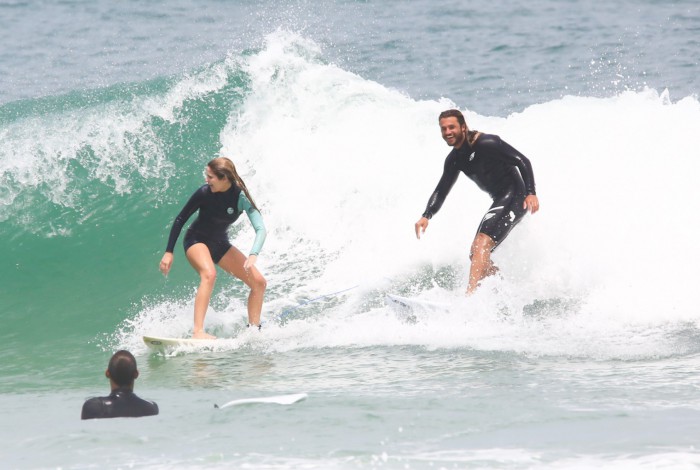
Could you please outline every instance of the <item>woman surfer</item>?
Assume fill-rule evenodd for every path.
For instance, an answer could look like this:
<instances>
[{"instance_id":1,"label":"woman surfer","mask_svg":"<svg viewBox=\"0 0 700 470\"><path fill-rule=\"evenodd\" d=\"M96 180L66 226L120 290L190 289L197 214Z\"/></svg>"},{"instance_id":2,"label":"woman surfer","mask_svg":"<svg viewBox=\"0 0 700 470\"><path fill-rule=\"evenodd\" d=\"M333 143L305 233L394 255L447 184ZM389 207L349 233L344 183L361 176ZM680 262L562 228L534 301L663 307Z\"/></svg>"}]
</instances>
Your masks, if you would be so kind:
<instances>
[{"instance_id":1,"label":"woman surfer","mask_svg":"<svg viewBox=\"0 0 700 470\"><path fill-rule=\"evenodd\" d=\"M252 198L245 184L238 174L232 161L224 156L209 161L205 170L206 184L196 190L176 218L171 229L165 253L160 263L160 270L166 276L170 270L174 259L173 251L178 237L185 223L198 210L198 216L186 232L183 244L187 259L200 276L200 282L195 299L193 339L212 339L216 337L204 332L204 320L213 290L217 273L215 264L242 281L251 289L247 304L249 326L259 327L266 280L255 266L256 260L266 238L266 231L261 215ZM245 211L257 234L248 258L229 242L227 230L238 218Z\"/></svg>"}]
</instances>

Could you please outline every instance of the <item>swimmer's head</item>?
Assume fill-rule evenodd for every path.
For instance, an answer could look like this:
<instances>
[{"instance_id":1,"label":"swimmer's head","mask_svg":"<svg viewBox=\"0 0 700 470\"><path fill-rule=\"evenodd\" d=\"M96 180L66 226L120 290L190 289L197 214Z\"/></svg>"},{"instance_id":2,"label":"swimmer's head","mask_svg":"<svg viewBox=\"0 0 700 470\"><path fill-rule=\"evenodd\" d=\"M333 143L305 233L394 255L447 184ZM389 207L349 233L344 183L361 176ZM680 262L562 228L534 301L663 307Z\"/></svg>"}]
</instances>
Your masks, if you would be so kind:
<instances>
[{"instance_id":1,"label":"swimmer's head","mask_svg":"<svg viewBox=\"0 0 700 470\"><path fill-rule=\"evenodd\" d=\"M133 385L134 380L138 377L138 371L135 357L128 351L124 350L120 350L113 355L109 362L106 375L116 384L120 386L128 386Z\"/></svg>"}]
</instances>

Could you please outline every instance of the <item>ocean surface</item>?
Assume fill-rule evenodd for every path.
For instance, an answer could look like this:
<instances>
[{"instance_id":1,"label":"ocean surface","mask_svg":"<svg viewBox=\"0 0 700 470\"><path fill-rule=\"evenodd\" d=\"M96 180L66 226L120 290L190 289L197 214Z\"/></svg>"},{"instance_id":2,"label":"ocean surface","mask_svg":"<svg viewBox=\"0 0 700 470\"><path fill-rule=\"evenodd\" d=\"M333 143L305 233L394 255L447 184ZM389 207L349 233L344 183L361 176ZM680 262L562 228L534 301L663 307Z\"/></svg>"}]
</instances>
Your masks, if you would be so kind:
<instances>
[{"instance_id":1,"label":"ocean surface","mask_svg":"<svg viewBox=\"0 0 700 470\"><path fill-rule=\"evenodd\" d=\"M10 469L166 468L189 469L586 469L590 468L695 469L700 467L700 233L697 182L700 166L700 4L695 0L669 1L497 0L492 2L415 0L223 1L1 0L0 9L0 349L0 467ZM208 330L222 338L214 349L182 348L164 354L145 348L143 334L186 337L191 333L193 300L198 281L178 243L172 273L165 279L157 269L173 219L202 180L205 163L218 154L232 157L262 212L269 236L257 264L269 282L261 332L245 330L247 288L221 272L206 321ZM493 255L501 274L486 280L475 296L465 297L469 244L490 199L462 176L420 242L413 230L439 177L448 148L440 137L436 115L451 106L463 110L471 128L499 135L532 160L542 210L526 218ZM83 400L109 392L104 373L110 354L123 347L135 353L140 371L135 393L158 402L161 414L151 418L80 421ZM307 392L303 402L214 408L229 400ZM385 304L385 294L398 294L427 302L411 315ZM246 253L254 232L244 216L230 231L232 242Z\"/></svg>"}]
</instances>

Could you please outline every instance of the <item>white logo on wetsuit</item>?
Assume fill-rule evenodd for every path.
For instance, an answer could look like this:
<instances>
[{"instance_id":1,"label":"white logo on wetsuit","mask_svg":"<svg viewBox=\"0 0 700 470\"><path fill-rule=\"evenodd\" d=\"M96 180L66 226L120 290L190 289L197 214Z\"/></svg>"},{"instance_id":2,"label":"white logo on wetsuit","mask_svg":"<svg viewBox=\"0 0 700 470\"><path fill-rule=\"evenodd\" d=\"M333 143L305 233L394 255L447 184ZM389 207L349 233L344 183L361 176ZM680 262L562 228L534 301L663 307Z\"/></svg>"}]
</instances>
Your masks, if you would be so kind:
<instances>
[{"instance_id":1,"label":"white logo on wetsuit","mask_svg":"<svg viewBox=\"0 0 700 470\"><path fill-rule=\"evenodd\" d=\"M227 208L227 212L230 216L231 215L234 213L234 209L232 207L228 207L230 208Z\"/></svg>"},{"instance_id":2,"label":"white logo on wetsuit","mask_svg":"<svg viewBox=\"0 0 700 470\"><path fill-rule=\"evenodd\" d=\"M515 219L515 215L513 211L510 211L509 216L510 216L510 220L512 223Z\"/></svg>"},{"instance_id":3,"label":"white logo on wetsuit","mask_svg":"<svg viewBox=\"0 0 700 470\"><path fill-rule=\"evenodd\" d=\"M473 153L469 156L469 161L471 162L475 157L475 152L471 152Z\"/></svg>"},{"instance_id":4,"label":"white logo on wetsuit","mask_svg":"<svg viewBox=\"0 0 700 470\"><path fill-rule=\"evenodd\" d=\"M495 216L498 211L504 208L504 206L498 206L490 209L484 216L482 220L482 222L486 221Z\"/></svg>"}]
</instances>

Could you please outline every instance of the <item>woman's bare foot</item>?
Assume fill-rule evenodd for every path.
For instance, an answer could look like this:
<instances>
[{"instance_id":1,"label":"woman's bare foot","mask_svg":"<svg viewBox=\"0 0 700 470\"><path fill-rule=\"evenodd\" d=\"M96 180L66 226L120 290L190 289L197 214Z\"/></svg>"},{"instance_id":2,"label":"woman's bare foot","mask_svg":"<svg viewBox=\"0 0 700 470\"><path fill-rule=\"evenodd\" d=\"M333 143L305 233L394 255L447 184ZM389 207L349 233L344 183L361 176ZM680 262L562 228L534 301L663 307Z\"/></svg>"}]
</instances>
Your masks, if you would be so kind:
<instances>
[{"instance_id":1,"label":"woman's bare foot","mask_svg":"<svg viewBox=\"0 0 700 470\"><path fill-rule=\"evenodd\" d=\"M203 331L197 331L199 332L194 332L192 336L193 339L216 339L216 336L211 335Z\"/></svg>"}]
</instances>

